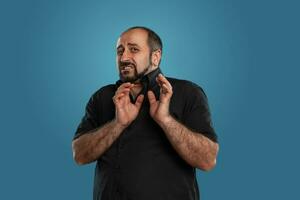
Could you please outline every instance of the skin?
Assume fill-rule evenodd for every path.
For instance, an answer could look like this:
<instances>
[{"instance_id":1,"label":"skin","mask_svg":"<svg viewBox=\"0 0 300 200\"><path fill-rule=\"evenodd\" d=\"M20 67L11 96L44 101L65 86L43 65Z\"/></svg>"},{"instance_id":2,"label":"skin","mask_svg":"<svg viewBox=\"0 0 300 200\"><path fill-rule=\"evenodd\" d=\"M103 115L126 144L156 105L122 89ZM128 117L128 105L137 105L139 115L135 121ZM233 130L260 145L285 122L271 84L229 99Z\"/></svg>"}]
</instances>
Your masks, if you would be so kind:
<instances>
[{"instance_id":1,"label":"skin","mask_svg":"<svg viewBox=\"0 0 300 200\"><path fill-rule=\"evenodd\" d=\"M161 57L161 51L159 50L152 52L150 57L150 49L147 43L147 32L141 29L134 29L121 35L117 42L117 52L116 61L118 68L121 81L122 79L124 82L128 81L133 83L137 83L139 82L138 78L154 70L158 67L158 63Z\"/></svg>"},{"instance_id":2,"label":"skin","mask_svg":"<svg viewBox=\"0 0 300 200\"><path fill-rule=\"evenodd\" d=\"M192 166L201 169L205 171L211 170L216 164L216 159L219 147L219 145L206 137L200 133L197 133L190 130L185 126L177 121L170 115L169 110L170 99L171 99L173 93L171 84L168 81L164 76L160 74L157 78L157 81L160 87L160 95L159 100L156 100L154 93L152 91L148 91L148 97L150 105L150 114L152 118L156 121L163 130L172 145L179 155L188 163Z\"/></svg>"},{"instance_id":3,"label":"skin","mask_svg":"<svg viewBox=\"0 0 300 200\"><path fill-rule=\"evenodd\" d=\"M94 130L89 134L85 134L74 140L72 144L73 150L73 154L75 161L79 164L84 164L92 162L98 159L112 144L120 135L124 129L129 126L138 114L144 99L143 95L136 96L142 88L139 82L139 77L148 73L154 70L158 67L161 56L161 50L154 51L150 55L150 49L147 43L147 32L141 29L134 29L122 34L118 40L117 45L117 51L116 62L118 67L120 78L124 81L128 81L120 86L115 93L113 100L116 109L115 118L110 122ZM157 101L154 94L151 90L147 93L150 105L149 111L151 116L163 130L173 147L182 158L190 165L206 171L212 169L216 163L216 159L219 147L218 144L212 141L200 133L193 132L173 118L169 112L169 106L172 95L172 86L161 73L156 80L160 87L160 96ZM136 97L136 101L133 105L130 100L130 94Z\"/></svg>"}]
</instances>

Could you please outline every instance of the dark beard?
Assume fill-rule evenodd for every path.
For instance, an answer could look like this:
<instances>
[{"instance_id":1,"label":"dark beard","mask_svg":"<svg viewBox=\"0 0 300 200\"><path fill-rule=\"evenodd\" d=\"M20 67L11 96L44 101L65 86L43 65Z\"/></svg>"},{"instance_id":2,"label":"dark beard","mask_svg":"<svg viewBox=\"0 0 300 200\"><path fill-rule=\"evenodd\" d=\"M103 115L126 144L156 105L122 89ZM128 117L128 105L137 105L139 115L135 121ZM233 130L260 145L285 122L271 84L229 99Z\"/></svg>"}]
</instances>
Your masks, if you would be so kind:
<instances>
[{"instance_id":1,"label":"dark beard","mask_svg":"<svg viewBox=\"0 0 300 200\"><path fill-rule=\"evenodd\" d=\"M127 65L131 64L134 65L134 76L132 77L123 77L121 73L119 75L120 79L124 82L128 82L133 83L139 82L140 79L147 73L151 66L151 59L149 63L149 64L142 72L138 73L136 67L137 66L133 63L119 63L120 66Z\"/></svg>"},{"instance_id":2,"label":"dark beard","mask_svg":"<svg viewBox=\"0 0 300 200\"><path fill-rule=\"evenodd\" d=\"M139 82L139 81L147 72L150 68L150 65L147 65L149 66L142 71L143 72L137 73L136 67L135 69L134 76L132 77L127 77L123 78L124 83L125 82L129 82L134 83Z\"/></svg>"}]
</instances>

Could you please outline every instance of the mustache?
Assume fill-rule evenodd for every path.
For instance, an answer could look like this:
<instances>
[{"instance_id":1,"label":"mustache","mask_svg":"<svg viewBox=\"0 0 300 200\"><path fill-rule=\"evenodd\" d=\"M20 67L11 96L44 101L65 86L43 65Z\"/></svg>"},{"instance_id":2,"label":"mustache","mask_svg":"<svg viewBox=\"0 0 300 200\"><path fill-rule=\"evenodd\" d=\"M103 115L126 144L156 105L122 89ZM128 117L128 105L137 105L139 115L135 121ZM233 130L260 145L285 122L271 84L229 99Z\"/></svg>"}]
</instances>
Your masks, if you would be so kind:
<instances>
[{"instance_id":1,"label":"mustache","mask_svg":"<svg viewBox=\"0 0 300 200\"><path fill-rule=\"evenodd\" d=\"M136 64L132 62L128 61L120 61L119 64L120 67L125 67L130 65L134 65L132 66L136 67Z\"/></svg>"}]
</instances>

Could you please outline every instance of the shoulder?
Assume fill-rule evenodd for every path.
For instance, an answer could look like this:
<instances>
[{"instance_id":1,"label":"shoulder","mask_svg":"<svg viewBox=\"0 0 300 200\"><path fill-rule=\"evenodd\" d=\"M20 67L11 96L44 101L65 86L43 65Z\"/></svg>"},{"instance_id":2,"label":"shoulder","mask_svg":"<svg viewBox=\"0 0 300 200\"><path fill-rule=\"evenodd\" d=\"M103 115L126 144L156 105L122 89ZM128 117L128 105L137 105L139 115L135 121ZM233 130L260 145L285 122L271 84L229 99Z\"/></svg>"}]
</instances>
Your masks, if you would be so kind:
<instances>
[{"instance_id":1,"label":"shoulder","mask_svg":"<svg viewBox=\"0 0 300 200\"><path fill-rule=\"evenodd\" d=\"M174 93L175 92L179 92L185 94L200 94L206 96L204 91L202 87L199 85L191 81L187 80L179 79L170 77L166 77L168 81L169 81L173 88Z\"/></svg>"},{"instance_id":2,"label":"shoulder","mask_svg":"<svg viewBox=\"0 0 300 200\"><path fill-rule=\"evenodd\" d=\"M116 85L114 84L108 84L110 85L106 85L100 88L94 92L91 96L90 100L95 101L97 101L106 97L106 98L111 96L114 95L116 89Z\"/></svg>"}]
</instances>

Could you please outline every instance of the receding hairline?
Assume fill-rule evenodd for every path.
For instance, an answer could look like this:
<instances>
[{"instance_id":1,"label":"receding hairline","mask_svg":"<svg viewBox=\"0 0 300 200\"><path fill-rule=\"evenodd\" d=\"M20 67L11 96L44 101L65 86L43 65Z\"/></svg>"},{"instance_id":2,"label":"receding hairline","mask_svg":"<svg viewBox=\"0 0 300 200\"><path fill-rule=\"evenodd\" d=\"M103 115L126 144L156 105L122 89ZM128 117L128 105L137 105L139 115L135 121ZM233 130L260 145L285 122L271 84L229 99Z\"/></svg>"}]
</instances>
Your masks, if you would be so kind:
<instances>
[{"instance_id":1,"label":"receding hairline","mask_svg":"<svg viewBox=\"0 0 300 200\"><path fill-rule=\"evenodd\" d=\"M145 29L139 28L135 28L131 29L128 29L121 33L117 41L117 49L119 47L118 43L123 35L130 32L131 31L137 30L138 29L144 31L146 35L146 43L148 43L149 35L149 34ZM133 45L137 45L139 44L131 43L132 47Z\"/></svg>"},{"instance_id":2,"label":"receding hairline","mask_svg":"<svg viewBox=\"0 0 300 200\"><path fill-rule=\"evenodd\" d=\"M125 34L131 31L137 30L141 30L147 34L148 37L149 33L147 29L146 31L146 28L140 27L132 27L134 28L130 28L124 31L120 34L120 37Z\"/></svg>"},{"instance_id":3,"label":"receding hairline","mask_svg":"<svg viewBox=\"0 0 300 200\"><path fill-rule=\"evenodd\" d=\"M131 31L135 31L138 30L138 31L142 30L142 32L146 33L146 38L149 49L150 47L150 52L153 52L157 50L160 50L162 54L163 49L163 45L162 41L160 37L156 32L149 28L144 26L134 26L127 29L121 33L119 39L125 34Z\"/></svg>"}]
</instances>

